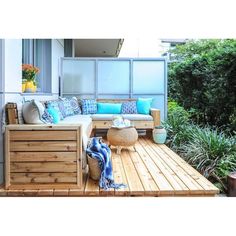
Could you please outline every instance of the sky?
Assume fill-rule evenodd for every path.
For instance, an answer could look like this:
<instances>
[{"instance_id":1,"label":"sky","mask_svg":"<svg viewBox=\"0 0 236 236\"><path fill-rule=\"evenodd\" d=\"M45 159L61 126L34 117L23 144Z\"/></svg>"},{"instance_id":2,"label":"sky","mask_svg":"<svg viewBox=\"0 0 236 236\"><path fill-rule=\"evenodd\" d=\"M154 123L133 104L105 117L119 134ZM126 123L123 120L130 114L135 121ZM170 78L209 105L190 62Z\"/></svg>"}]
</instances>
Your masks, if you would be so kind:
<instances>
[{"instance_id":1,"label":"sky","mask_svg":"<svg viewBox=\"0 0 236 236\"><path fill-rule=\"evenodd\" d=\"M160 39L152 38L153 39L133 38L125 38L120 52L119 57L159 57L167 50L165 50L168 46L167 44L163 44Z\"/></svg>"}]
</instances>

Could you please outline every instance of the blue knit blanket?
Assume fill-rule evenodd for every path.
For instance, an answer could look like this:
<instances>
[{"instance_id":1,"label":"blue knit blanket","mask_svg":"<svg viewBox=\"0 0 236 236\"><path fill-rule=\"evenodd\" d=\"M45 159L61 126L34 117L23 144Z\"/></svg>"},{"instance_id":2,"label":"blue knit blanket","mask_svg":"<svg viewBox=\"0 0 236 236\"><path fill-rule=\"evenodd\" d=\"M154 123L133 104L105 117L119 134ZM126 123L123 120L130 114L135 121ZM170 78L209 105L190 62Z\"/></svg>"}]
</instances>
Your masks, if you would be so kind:
<instances>
[{"instance_id":1,"label":"blue knit blanket","mask_svg":"<svg viewBox=\"0 0 236 236\"><path fill-rule=\"evenodd\" d=\"M111 151L107 144L103 143L99 138L93 137L95 138L92 138L90 143L87 148L86 153L91 157L97 159L101 170L101 174L99 182L99 185L101 188L106 190L110 188L118 189L127 186L124 184L118 184L114 183L114 182L111 159Z\"/></svg>"}]
</instances>

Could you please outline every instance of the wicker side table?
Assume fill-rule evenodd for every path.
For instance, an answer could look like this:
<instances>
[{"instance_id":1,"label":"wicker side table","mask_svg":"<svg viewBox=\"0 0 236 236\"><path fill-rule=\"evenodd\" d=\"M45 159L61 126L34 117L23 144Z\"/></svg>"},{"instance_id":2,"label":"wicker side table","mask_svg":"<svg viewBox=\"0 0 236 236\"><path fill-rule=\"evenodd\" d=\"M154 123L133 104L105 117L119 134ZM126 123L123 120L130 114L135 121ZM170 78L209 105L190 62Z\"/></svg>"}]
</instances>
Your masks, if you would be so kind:
<instances>
[{"instance_id":1,"label":"wicker side table","mask_svg":"<svg viewBox=\"0 0 236 236\"><path fill-rule=\"evenodd\" d=\"M109 143L109 145L116 146L117 148L117 154L120 154L122 147L134 146L136 142L138 139L138 135L137 131L134 127L130 127L120 128L110 127L107 133L107 139Z\"/></svg>"}]
</instances>

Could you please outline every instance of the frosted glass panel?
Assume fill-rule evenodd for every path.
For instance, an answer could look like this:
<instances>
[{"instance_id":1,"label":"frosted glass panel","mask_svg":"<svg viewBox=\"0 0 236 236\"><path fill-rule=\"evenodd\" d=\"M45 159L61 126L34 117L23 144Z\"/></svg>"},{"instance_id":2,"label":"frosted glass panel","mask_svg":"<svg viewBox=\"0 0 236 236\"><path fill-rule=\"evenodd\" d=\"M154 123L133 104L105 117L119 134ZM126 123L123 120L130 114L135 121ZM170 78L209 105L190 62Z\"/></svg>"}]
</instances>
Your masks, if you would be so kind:
<instances>
[{"instance_id":1,"label":"frosted glass panel","mask_svg":"<svg viewBox=\"0 0 236 236\"><path fill-rule=\"evenodd\" d=\"M134 61L133 64L133 93L138 94L147 94L164 93L164 67L165 65L163 61Z\"/></svg>"},{"instance_id":2,"label":"frosted glass panel","mask_svg":"<svg viewBox=\"0 0 236 236\"><path fill-rule=\"evenodd\" d=\"M130 74L129 61L99 61L98 64L98 93L118 94L122 94L129 93L130 79Z\"/></svg>"},{"instance_id":3,"label":"frosted glass panel","mask_svg":"<svg viewBox=\"0 0 236 236\"><path fill-rule=\"evenodd\" d=\"M64 60L63 63L63 94L69 94L67 93L74 94L81 93L86 94L91 93L95 93L95 61L81 60Z\"/></svg>"}]
</instances>

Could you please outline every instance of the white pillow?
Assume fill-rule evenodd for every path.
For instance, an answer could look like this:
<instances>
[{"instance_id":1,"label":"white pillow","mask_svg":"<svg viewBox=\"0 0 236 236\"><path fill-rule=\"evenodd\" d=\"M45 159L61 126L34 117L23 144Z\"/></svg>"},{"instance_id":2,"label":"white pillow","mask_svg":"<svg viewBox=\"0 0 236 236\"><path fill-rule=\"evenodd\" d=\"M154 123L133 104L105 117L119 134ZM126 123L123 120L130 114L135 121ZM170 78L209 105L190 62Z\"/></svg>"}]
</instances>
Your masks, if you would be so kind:
<instances>
[{"instance_id":1,"label":"white pillow","mask_svg":"<svg viewBox=\"0 0 236 236\"><path fill-rule=\"evenodd\" d=\"M41 103L37 101L33 100L31 101L26 102L23 104L22 113L23 111L23 116L25 123L30 124L40 124L44 123L41 119L43 114L45 110L45 108L42 103Z\"/></svg>"}]
</instances>

